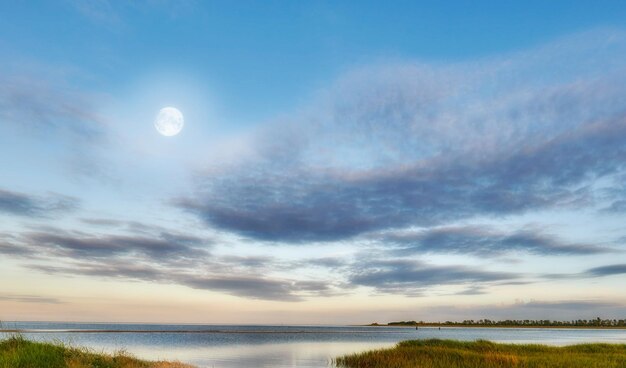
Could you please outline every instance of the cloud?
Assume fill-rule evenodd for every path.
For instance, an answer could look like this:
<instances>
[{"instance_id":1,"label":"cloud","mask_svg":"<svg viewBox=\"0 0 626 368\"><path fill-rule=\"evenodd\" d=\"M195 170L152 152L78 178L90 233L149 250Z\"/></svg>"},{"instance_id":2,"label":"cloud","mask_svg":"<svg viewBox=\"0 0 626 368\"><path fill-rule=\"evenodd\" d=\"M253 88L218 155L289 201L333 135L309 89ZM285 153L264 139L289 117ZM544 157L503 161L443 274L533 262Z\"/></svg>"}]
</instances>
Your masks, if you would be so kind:
<instances>
[{"instance_id":1,"label":"cloud","mask_svg":"<svg viewBox=\"0 0 626 368\"><path fill-rule=\"evenodd\" d=\"M63 303L59 299L55 298L45 297L33 295L9 294L0 294L0 301L14 301L24 303L33 303L54 304L58 304Z\"/></svg>"},{"instance_id":2,"label":"cloud","mask_svg":"<svg viewBox=\"0 0 626 368\"><path fill-rule=\"evenodd\" d=\"M393 232L381 235L380 241L385 244L393 244L399 246L398 253L404 254L425 253L445 253L472 254L480 256L498 256L505 255L511 252L524 252L542 255L588 255L606 253L614 250L609 248L592 244L568 243L554 236L547 234L536 228L530 228L514 231L497 231L489 227L471 226L462 226L458 227L444 227L432 228L420 231L411 231Z\"/></svg>"},{"instance_id":3,"label":"cloud","mask_svg":"<svg viewBox=\"0 0 626 368\"><path fill-rule=\"evenodd\" d=\"M14 67L9 65L4 65L5 72L0 74L0 119L6 124L11 124L30 134L49 137L49 133L53 132L65 135L77 142L86 141L93 143L104 137L105 132L104 119L96 113L92 104L92 94L71 87L65 72Z\"/></svg>"},{"instance_id":4,"label":"cloud","mask_svg":"<svg viewBox=\"0 0 626 368\"><path fill-rule=\"evenodd\" d=\"M217 277L184 277L178 281L183 284L194 288L220 291L249 298L258 299L293 301L298 301L303 300L299 293L312 293L315 295L328 291L329 287L326 283L318 282L298 282L286 280L269 279L255 276L221 276Z\"/></svg>"},{"instance_id":5,"label":"cloud","mask_svg":"<svg viewBox=\"0 0 626 368\"><path fill-rule=\"evenodd\" d=\"M27 268L51 274L79 275L88 276L93 276L109 278L121 278L129 280L156 281L162 281L164 272L155 266L150 266L143 264L131 263L117 259L115 263L108 264L104 263L86 262L75 262L62 266L56 266L36 264L31 264Z\"/></svg>"},{"instance_id":6,"label":"cloud","mask_svg":"<svg viewBox=\"0 0 626 368\"><path fill-rule=\"evenodd\" d=\"M115 263L110 264L89 262L80 262L65 266L51 266L35 264L30 265L29 268L43 272L54 274L79 275L142 281L176 284L198 289L220 292L245 298L296 302L308 296L327 295L335 293L329 283L318 281L303 281L266 277L248 273L224 273L204 274L185 272L179 269L172 269L143 264L128 263L118 259Z\"/></svg>"},{"instance_id":7,"label":"cloud","mask_svg":"<svg viewBox=\"0 0 626 368\"><path fill-rule=\"evenodd\" d=\"M216 255L211 253L215 240L211 238L198 237L176 233L145 225L142 229L153 229L153 233L134 233L92 234L49 227L40 227L37 231L12 234L0 234L0 253L22 261L35 262L26 264L27 268L45 273L131 280L175 284L197 289L214 291L252 299L291 301L300 301L311 296L337 295L342 292L335 281L276 276L273 272L277 269L287 269L301 266L267 256L248 256ZM97 224L118 227L119 222L98 220ZM123 225L128 232L134 230Z\"/></svg>"},{"instance_id":8,"label":"cloud","mask_svg":"<svg viewBox=\"0 0 626 368\"><path fill-rule=\"evenodd\" d=\"M477 286L471 286L459 292L454 294L455 295L478 295L487 294L487 292L483 287Z\"/></svg>"},{"instance_id":9,"label":"cloud","mask_svg":"<svg viewBox=\"0 0 626 368\"><path fill-rule=\"evenodd\" d=\"M626 175L621 175L616 177L611 185L603 191L603 196L609 204L604 208L603 207L603 212L610 214L620 214L626 212Z\"/></svg>"},{"instance_id":10,"label":"cloud","mask_svg":"<svg viewBox=\"0 0 626 368\"><path fill-rule=\"evenodd\" d=\"M590 269L585 272L586 275L598 277L605 276L617 275L626 274L626 264L613 264L615 265L610 265L598 267Z\"/></svg>"},{"instance_id":11,"label":"cloud","mask_svg":"<svg viewBox=\"0 0 626 368\"><path fill-rule=\"evenodd\" d=\"M209 226L261 240L300 243L310 241L336 241L367 233L414 226L429 227L478 216L504 216L558 208L582 208L594 205L595 183L601 178L610 179L626 170L626 118L622 96L626 93L623 57L626 53L626 35L618 32L601 32L587 34L506 58L454 65L399 64L369 67L349 73L316 102L257 136L254 154L242 163L212 169L198 175L196 195L174 201L176 205L196 215Z\"/></svg>"},{"instance_id":12,"label":"cloud","mask_svg":"<svg viewBox=\"0 0 626 368\"><path fill-rule=\"evenodd\" d=\"M11 139L0 139L0 144L6 145L9 153L22 156L24 151L17 149L23 145L39 149L27 151L36 159L39 154L40 160L60 159L70 174L84 178L94 178L112 180L110 162L103 157L111 151L104 149L115 141L109 120L100 113L99 108L108 98L106 94L94 92L90 86L94 81L93 77L82 71L62 66L51 66L27 60L0 61L0 120ZM42 167L37 169L47 171L48 167Z\"/></svg>"},{"instance_id":13,"label":"cloud","mask_svg":"<svg viewBox=\"0 0 626 368\"><path fill-rule=\"evenodd\" d=\"M50 193L44 196L36 196L0 189L0 214L3 213L13 215L29 217L46 217L55 214L59 214L72 211L78 208L80 202L76 198L53 193Z\"/></svg>"},{"instance_id":14,"label":"cloud","mask_svg":"<svg viewBox=\"0 0 626 368\"><path fill-rule=\"evenodd\" d=\"M107 258L126 255L144 257L161 262L172 262L182 259L197 259L208 255L207 249L210 244L207 240L192 236L163 232L154 237L131 235L120 235L90 236L83 234L57 231L53 232L36 232L25 234L24 242L31 247L47 253L77 259Z\"/></svg>"},{"instance_id":15,"label":"cloud","mask_svg":"<svg viewBox=\"0 0 626 368\"><path fill-rule=\"evenodd\" d=\"M549 279L557 280L562 279L574 279L587 278L604 277L609 276L626 274L626 264L614 264L608 265L595 267L582 272L575 273L561 274L549 274L543 275L544 278Z\"/></svg>"},{"instance_id":16,"label":"cloud","mask_svg":"<svg viewBox=\"0 0 626 368\"><path fill-rule=\"evenodd\" d=\"M474 288L481 285L505 281L514 281L521 278L521 275L513 273L487 271L471 267L458 265L433 265L417 261L393 260L386 260L359 262L355 263L350 280L352 284L372 287L381 292L386 293L412 295L418 295L429 287L447 285L470 285Z\"/></svg>"},{"instance_id":17,"label":"cloud","mask_svg":"<svg viewBox=\"0 0 626 368\"><path fill-rule=\"evenodd\" d=\"M22 246L13 244L13 243L4 240L0 240L0 254L11 256L25 257L31 255L31 252L29 248Z\"/></svg>"}]
</instances>

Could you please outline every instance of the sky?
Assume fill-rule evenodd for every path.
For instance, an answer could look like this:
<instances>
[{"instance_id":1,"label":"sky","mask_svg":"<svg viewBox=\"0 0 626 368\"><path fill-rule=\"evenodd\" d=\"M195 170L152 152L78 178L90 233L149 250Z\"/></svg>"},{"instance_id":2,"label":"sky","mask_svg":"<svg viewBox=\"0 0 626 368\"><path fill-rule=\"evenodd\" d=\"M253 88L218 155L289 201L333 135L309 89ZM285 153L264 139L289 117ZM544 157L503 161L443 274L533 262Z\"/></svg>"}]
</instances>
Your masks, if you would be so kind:
<instances>
[{"instance_id":1,"label":"sky","mask_svg":"<svg viewBox=\"0 0 626 368\"><path fill-rule=\"evenodd\" d=\"M626 314L626 87L626 7L622 1L483 1L433 2L315 1L65 1L9 1L0 4L0 245L0 320L293 324L347 324L411 320L624 318ZM161 136L153 126L158 111L173 106L184 114L185 126L177 136Z\"/></svg>"}]
</instances>

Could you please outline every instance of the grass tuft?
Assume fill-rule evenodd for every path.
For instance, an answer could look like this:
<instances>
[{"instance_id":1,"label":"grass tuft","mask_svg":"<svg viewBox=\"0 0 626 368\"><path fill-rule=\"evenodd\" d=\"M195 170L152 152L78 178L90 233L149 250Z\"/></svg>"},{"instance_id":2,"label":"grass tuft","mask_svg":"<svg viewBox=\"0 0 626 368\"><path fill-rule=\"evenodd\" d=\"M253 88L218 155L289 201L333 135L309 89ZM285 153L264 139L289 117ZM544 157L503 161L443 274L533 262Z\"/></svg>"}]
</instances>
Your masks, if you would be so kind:
<instances>
[{"instance_id":1,"label":"grass tuft","mask_svg":"<svg viewBox=\"0 0 626 368\"><path fill-rule=\"evenodd\" d=\"M626 368L626 344L585 344L560 347L532 344L501 344L483 340L469 342L463 341L430 339L399 342L394 348L377 350L349 355L335 359L336 367L349 368L530 368Z\"/></svg>"}]
</instances>

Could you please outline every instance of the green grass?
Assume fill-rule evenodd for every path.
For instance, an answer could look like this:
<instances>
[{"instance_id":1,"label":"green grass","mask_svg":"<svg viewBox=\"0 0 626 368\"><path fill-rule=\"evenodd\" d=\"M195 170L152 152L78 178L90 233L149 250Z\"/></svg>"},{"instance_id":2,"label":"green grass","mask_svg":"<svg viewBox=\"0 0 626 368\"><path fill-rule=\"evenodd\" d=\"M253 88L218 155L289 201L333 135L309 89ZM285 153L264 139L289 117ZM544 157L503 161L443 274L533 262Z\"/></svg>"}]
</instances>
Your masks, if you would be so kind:
<instances>
[{"instance_id":1,"label":"green grass","mask_svg":"<svg viewBox=\"0 0 626 368\"><path fill-rule=\"evenodd\" d=\"M160 362L150 362L137 359L123 352L113 355L96 353L86 349L73 348L60 344L33 342L18 336L0 341L0 368L191 368L191 366L180 363Z\"/></svg>"},{"instance_id":2,"label":"green grass","mask_svg":"<svg viewBox=\"0 0 626 368\"><path fill-rule=\"evenodd\" d=\"M461 368L506 368L510 367L525 368L626 368L626 344L586 344L558 347L529 344L500 344L482 340L470 342L431 339L400 342L395 348L377 350L340 357L335 360L338 367L347 368Z\"/></svg>"}]
</instances>

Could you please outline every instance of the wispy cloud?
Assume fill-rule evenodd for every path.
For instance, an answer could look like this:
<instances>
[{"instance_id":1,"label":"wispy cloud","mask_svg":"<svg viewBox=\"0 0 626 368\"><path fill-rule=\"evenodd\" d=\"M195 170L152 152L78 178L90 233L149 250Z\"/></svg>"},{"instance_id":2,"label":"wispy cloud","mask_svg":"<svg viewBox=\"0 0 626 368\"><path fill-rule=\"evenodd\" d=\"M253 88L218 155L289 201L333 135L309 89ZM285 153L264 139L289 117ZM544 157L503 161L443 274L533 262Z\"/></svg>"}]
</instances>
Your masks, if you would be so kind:
<instances>
[{"instance_id":1,"label":"wispy cloud","mask_svg":"<svg viewBox=\"0 0 626 368\"><path fill-rule=\"evenodd\" d=\"M5 190L0 188L0 214L5 214L30 217L46 217L55 214L74 211L79 207L80 201L76 198L68 196L52 193L42 196L38 196L17 192Z\"/></svg>"},{"instance_id":2,"label":"wispy cloud","mask_svg":"<svg viewBox=\"0 0 626 368\"><path fill-rule=\"evenodd\" d=\"M215 291L251 299L273 300L294 302L303 300L309 296L332 295L336 293L330 283L318 281L303 281L281 278L260 276L256 274L237 272L230 274L226 272L200 273L192 271L187 272L178 268L165 268L154 265L130 263L118 259L113 263L109 264L102 262L79 262L64 266L49 266L37 264L29 265L30 269L53 274L79 275L95 277L114 278L182 285L195 289ZM220 262L213 262L205 264L209 269Z\"/></svg>"},{"instance_id":3,"label":"wispy cloud","mask_svg":"<svg viewBox=\"0 0 626 368\"><path fill-rule=\"evenodd\" d=\"M6 294L0 294L0 301L12 301L24 303L33 303L54 304L58 304L63 303L59 299L55 298L38 296L36 295L7 294Z\"/></svg>"},{"instance_id":4,"label":"wispy cloud","mask_svg":"<svg viewBox=\"0 0 626 368\"><path fill-rule=\"evenodd\" d=\"M562 279L576 279L595 278L613 276L626 274L626 264L609 264L588 269L580 272L572 273L554 273L543 275L544 278L549 279L557 280Z\"/></svg>"},{"instance_id":5,"label":"wispy cloud","mask_svg":"<svg viewBox=\"0 0 626 368\"><path fill-rule=\"evenodd\" d=\"M433 286L454 285L470 285L474 287L491 283L506 281L512 281L522 278L519 274L508 272L496 272L460 265L453 265L445 266L428 264L419 261L391 259L387 260L361 262L355 263L350 279L351 283L375 288L378 292L409 295L418 295L423 291Z\"/></svg>"},{"instance_id":6,"label":"wispy cloud","mask_svg":"<svg viewBox=\"0 0 626 368\"><path fill-rule=\"evenodd\" d=\"M572 243L565 241L538 228L526 228L515 231L498 231L492 228L483 226L459 226L457 227L439 227L418 231L397 231L381 235L380 241L385 244L398 245L398 254L434 253L455 254L471 254L490 257L506 255L512 252L524 252L532 254L549 255L590 255L616 251L609 247L594 244Z\"/></svg>"},{"instance_id":7,"label":"wispy cloud","mask_svg":"<svg viewBox=\"0 0 626 368\"><path fill-rule=\"evenodd\" d=\"M25 262L25 266L30 269L52 274L73 275L175 284L197 289L215 291L247 298L256 299L288 301L299 301L312 296L335 295L342 292L336 285L337 280L331 280L275 276L273 271L282 268L294 268L299 266L267 256L248 256L216 255L211 252L215 239L187 235L160 230L155 226L152 233L136 232L98 235L47 227L32 232L17 233L12 235L0 234L0 254ZM106 225L113 224L118 225L116 221L104 221Z\"/></svg>"},{"instance_id":8,"label":"wispy cloud","mask_svg":"<svg viewBox=\"0 0 626 368\"><path fill-rule=\"evenodd\" d=\"M587 275L600 277L601 276L606 276L626 274L626 264L614 264L610 265L598 267L587 270L585 274Z\"/></svg>"},{"instance_id":9,"label":"wispy cloud","mask_svg":"<svg viewBox=\"0 0 626 368\"><path fill-rule=\"evenodd\" d=\"M90 94L71 86L67 79L67 73L51 70L51 68L21 67L3 65L5 71L0 73L0 118L6 124L13 124L29 134L45 136L50 133L65 134L74 139L94 141L105 135L104 118L96 114Z\"/></svg>"},{"instance_id":10,"label":"wispy cloud","mask_svg":"<svg viewBox=\"0 0 626 368\"><path fill-rule=\"evenodd\" d=\"M149 257L156 260L172 261L181 258L193 259L206 256L210 242L200 238L186 235L167 233L162 233L154 237L119 235L97 236L87 236L83 234L64 233L59 231L58 233L43 232L26 234L26 242L35 247L45 247L48 252L55 252L68 257L81 259L110 257L114 255L136 255Z\"/></svg>"}]
</instances>

